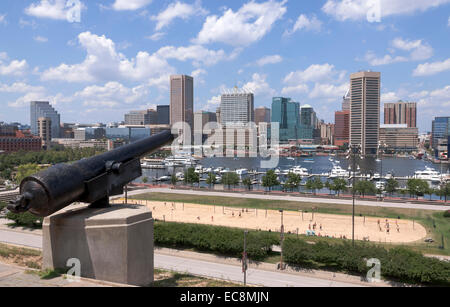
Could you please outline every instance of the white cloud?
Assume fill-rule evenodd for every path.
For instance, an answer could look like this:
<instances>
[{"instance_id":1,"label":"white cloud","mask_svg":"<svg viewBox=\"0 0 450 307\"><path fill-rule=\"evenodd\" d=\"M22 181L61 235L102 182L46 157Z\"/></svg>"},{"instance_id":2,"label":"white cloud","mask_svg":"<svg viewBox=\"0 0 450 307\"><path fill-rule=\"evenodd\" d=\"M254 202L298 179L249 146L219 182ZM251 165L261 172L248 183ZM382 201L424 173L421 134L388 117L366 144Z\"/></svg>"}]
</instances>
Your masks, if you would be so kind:
<instances>
[{"instance_id":1,"label":"white cloud","mask_svg":"<svg viewBox=\"0 0 450 307\"><path fill-rule=\"evenodd\" d=\"M432 47L427 43L422 40L417 40L413 41L407 40L400 38L395 38L391 43L392 48L390 49L391 53L386 55L382 57L377 57L375 53L371 51L367 52L364 58L370 65L375 66L385 65L402 62L417 61L425 60L432 57L434 51ZM398 50L405 52L409 52L409 55L403 55L399 56L393 55Z\"/></svg>"},{"instance_id":2,"label":"white cloud","mask_svg":"<svg viewBox=\"0 0 450 307\"><path fill-rule=\"evenodd\" d=\"M279 55L274 55L270 56L266 56L260 59L256 62L258 66L264 66L270 64L275 64L279 63L283 61L283 58Z\"/></svg>"},{"instance_id":3,"label":"white cloud","mask_svg":"<svg viewBox=\"0 0 450 307\"><path fill-rule=\"evenodd\" d=\"M386 92L388 93L383 93L381 96L381 103L389 103L396 102L400 100L402 100L401 99L398 94L399 93L393 92Z\"/></svg>"},{"instance_id":4,"label":"white cloud","mask_svg":"<svg viewBox=\"0 0 450 307\"><path fill-rule=\"evenodd\" d=\"M1 53L0 56L0 75L4 75L19 76L24 75L28 68L28 65L26 60L12 60L11 62L7 63L3 62L8 60L8 57L6 53Z\"/></svg>"},{"instance_id":5,"label":"white cloud","mask_svg":"<svg viewBox=\"0 0 450 307\"><path fill-rule=\"evenodd\" d=\"M1 15L0 13L0 25L2 24L6 25L7 23L6 18L6 14Z\"/></svg>"},{"instance_id":6,"label":"white cloud","mask_svg":"<svg viewBox=\"0 0 450 307\"><path fill-rule=\"evenodd\" d=\"M145 37L153 41L158 41L163 38L166 34L167 33L160 32L156 32L150 36Z\"/></svg>"},{"instance_id":7,"label":"white cloud","mask_svg":"<svg viewBox=\"0 0 450 307\"><path fill-rule=\"evenodd\" d=\"M327 79L328 81L332 77L337 73L334 66L327 63L323 64L313 64L303 71L297 71L289 73L284 79L284 83L289 84L294 84L319 81Z\"/></svg>"},{"instance_id":8,"label":"white cloud","mask_svg":"<svg viewBox=\"0 0 450 307\"><path fill-rule=\"evenodd\" d=\"M7 93L16 93L35 92L44 92L45 88L41 86L32 86L22 82L17 82L10 85L0 83L0 92Z\"/></svg>"},{"instance_id":9,"label":"white cloud","mask_svg":"<svg viewBox=\"0 0 450 307\"><path fill-rule=\"evenodd\" d=\"M414 76L429 76L437 74L445 71L449 71L450 69L450 58L444 61L440 62L438 62L426 63L418 65L416 69L414 70L413 75Z\"/></svg>"},{"instance_id":10,"label":"white cloud","mask_svg":"<svg viewBox=\"0 0 450 307\"><path fill-rule=\"evenodd\" d=\"M220 106L221 100L221 95L217 95L219 96L214 96L210 99L208 101L204 109L206 110L204 111L216 111L216 109Z\"/></svg>"},{"instance_id":11,"label":"white cloud","mask_svg":"<svg viewBox=\"0 0 450 307\"><path fill-rule=\"evenodd\" d=\"M272 28L276 21L283 17L287 10L285 6L286 0L279 2L273 0L269 0L265 2L258 3L253 0L243 5L236 13L231 9L227 9L222 16L218 17L217 15L208 16L204 24L202 29L195 40L196 43L204 44L216 42L220 42L234 46L247 46L263 38Z\"/></svg>"},{"instance_id":12,"label":"white cloud","mask_svg":"<svg viewBox=\"0 0 450 307\"><path fill-rule=\"evenodd\" d=\"M129 11L140 9L152 3L152 0L115 0L114 4L112 6L113 9L119 11L131 10Z\"/></svg>"},{"instance_id":13,"label":"white cloud","mask_svg":"<svg viewBox=\"0 0 450 307\"><path fill-rule=\"evenodd\" d=\"M87 54L85 59L82 63L69 65L64 63L57 67L50 68L43 73L41 77L42 80L58 80L71 82L117 81L122 80L141 81L145 80L155 85L161 83L160 78L174 72L174 69L168 64L166 60L158 55L140 51L135 58L129 59L117 51L114 42L104 36L98 36L89 32L84 32L78 35L79 44L86 50Z\"/></svg>"},{"instance_id":14,"label":"white cloud","mask_svg":"<svg viewBox=\"0 0 450 307\"><path fill-rule=\"evenodd\" d=\"M291 86L287 86L282 89L282 93L283 95L298 94L304 94L308 92L309 91L309 87L305 84L298 84L300 85Z\"/></svg>"},{"instance_id":15,"label":"white cloud","mask_svg":"<svg viewBox=\"0 0 450 307\"><path fill-rule=\"evenodd\" d=\"M330 84L324 84L316 83L313 89L309 94L309 98L329 98L333 100L336 100L336 98L341 97L343 93L347 91L349 87L348 83L338 84L340 85Z\"/></svg>"},{"instance_id":16,"label":"white cloud","mask_svg":"<svg viewBox=\"0 0 450 307\"><path fill-rule=\"evenodd\" d=\"M48 38L40 36L35 36L34 39L35 41L40 43L44 43L48 42Z\"/></svg>"},{"instance_id":17,"label":"white cloud","mask_svg":"<svg viewBox=\"0 0 450 307\"><path fill-rule=\"evenodd\" d=\"M288 30L283 34L286 35L290 35L298 31L304 30L307 31L311 31L320 32L322 28L322 22L314 15L311 17L309 19L307 15L301 14L298 18L295 24L292 29L293 30Z\"/></svg>"},{"instance_id":18,"label":"white cloud","mask_svg":"<svg viewBox=\"0 0 450 307\"><path fill-rule=\"evenodd\" d=\"M203 64L208 66L213 65L223 60L230 59L231 56L227 55L224 50L219 50L217 51L208 49L200 45L193 45L186 47L177 47L169 46L163 47L155 53L160 57L167 59L176 59L180 61L192 60L194 65L198 66Z\"/></svg>"},{"instance_id":19,"label":"white cloud","mask_svg":"<svg viewBox=\"0 0 450 307\"><path fill-rule=\"evenodd\" d=\"M449 28L450 26L450 17L449 15L447 26L448 25Z\"/></svg>"},{"instance_id":20,"label":"white cloud","mask_svg":"<svg viewBox=\"0 0 450 307\"><path fill-rule=\"evenodd\" d=\"M102 86L96 86L98 85L89 86L74 94L74 99L81 99L84 106L106 106L113 107L118 106L124 103L129 104L144 100L149 94L148 87L142 85L132 88L125 87L125 86L118 82L109 82Z\"/></svg>"},{"instance_id":21,"label":"white cloud","mask_svg":"<svg viewBox=\"0 0 450 307\"><path fill-rule=\"evenodd\" d=\"M32 4L25 9L25 14L35 17L40 18L45 18L57 20L68 20L68 16L71 12L72 6L67 6L67 0L42 0ZM81 2L81 8L84 9L87 7Z\"/></svg>"},{"instance_id":22,"label":"white cloud","mask_svg":"<svg viewBox=\"0 0 450 307\"><path fill-rule=\"evenodd\" d=\"M266 95L270 97L275 95L276 91L270 87L270 86L266 80L267 79L267 75L263 75L256 73L255 72L252 76L252 80L245 84L242 88L252 93L256 96Z\"/></svg>"},{"instance_id":23,"label":"white cloud","mask_svg":"<svg viewBox=\"0 0 450 307\"><path fill-rule=\"evenodd\" d=\"M203 75L207 75L207 71L203 69L199 68L201 69L194 70L191 74L191 75L195 80L196 83L204 84L205 82L204 78L203 80Z\"/></svg>"},{"instance_id":24,"label":"white cloud","mask_svg":"<svg viewBox=\"0 0 450 307\"><path fill-rule=\"evenodd\" d=\"M368 13L373 6L370 1L364 0L328 0L322 8L322 11L340 21L352 20L354 21L366 19ZM416 1L406 0L380 0L381 14L381 18L390 16L399 15L412 14L418 12L423 12L429 9L437 7L445 4L450 3L450 0L426 0L422 1L420 0Z\"/></svg>"},{"instance_id":25,"label":"white cloud","mask_svg":"<svg viewBox=\"0 0 450 307\"><path fill-rule=\"evenodd\" d=\"M202 8L201 1L197 0L193 5L189 4L178 1L169 5L166 9L162 11L157 15L151 17L151 19L157 21L156 25L155 30L158 31L168 26L172 23L174 19L179 18L186 20L195 15L205 15L209 12Z\"/></svg>"}]
</instances>

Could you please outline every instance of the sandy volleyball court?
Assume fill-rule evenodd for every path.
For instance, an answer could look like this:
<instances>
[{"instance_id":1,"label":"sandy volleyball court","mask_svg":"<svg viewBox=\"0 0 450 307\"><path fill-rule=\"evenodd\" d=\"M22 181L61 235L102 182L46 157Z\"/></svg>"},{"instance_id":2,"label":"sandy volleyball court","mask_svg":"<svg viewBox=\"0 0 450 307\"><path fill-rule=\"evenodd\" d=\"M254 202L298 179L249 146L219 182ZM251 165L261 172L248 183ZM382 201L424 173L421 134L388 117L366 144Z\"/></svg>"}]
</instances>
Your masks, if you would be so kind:
<instances>
[{"instance_id":1,"label":"sandy volleyball court","mask_svg":"<svg viewBox=\"0 0 450 307\"><path fill-rule=\"evenodd\" d=\"M152 212L155 219L173 222L193 223L249 229L279 232L281 227L281 213L273 210L253 209L242 209L218 206L199 205L195 204L133 200L127 202L148 206ZM409 243L424 239L427 235L426 230L423 226L412 221L358 216L355 219L355 239L360 240L366 240L374 242L391 243ZM338 215L284 211L283 216L283 222L286 232L305 234L309 233L320 236L351 239L352 233L352 216Z\"/></svg>"}]
</instances>

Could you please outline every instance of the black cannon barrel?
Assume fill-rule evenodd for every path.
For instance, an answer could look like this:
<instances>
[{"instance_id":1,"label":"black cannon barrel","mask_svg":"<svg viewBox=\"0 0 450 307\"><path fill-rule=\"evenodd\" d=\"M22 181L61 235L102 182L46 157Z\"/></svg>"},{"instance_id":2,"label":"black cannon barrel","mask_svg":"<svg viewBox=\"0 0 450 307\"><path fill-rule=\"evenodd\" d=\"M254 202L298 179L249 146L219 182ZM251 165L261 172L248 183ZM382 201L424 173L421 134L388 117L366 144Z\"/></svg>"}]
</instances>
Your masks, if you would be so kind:
<instances>
[{"instance_id":1,"label":"black cannon barrel","mask_svg":"<svg viewBox=\"0 0 450 307\"><path fill-rule=\"evenodd\" d=\"M122 194L123 186L142 175L139 158L160 148L173 141L174 137L170 131L166 131L154 136L146 138L136 142L94 157L83 159L72 164L60 164L53 166L46 170L26 178L21 182L20 189L21 194L17 201L11 203L8 209L13 212L18 213L29 211L37 216L46 217L77 201L94 203L110 196Z\"/></svg>"}]
</instances>

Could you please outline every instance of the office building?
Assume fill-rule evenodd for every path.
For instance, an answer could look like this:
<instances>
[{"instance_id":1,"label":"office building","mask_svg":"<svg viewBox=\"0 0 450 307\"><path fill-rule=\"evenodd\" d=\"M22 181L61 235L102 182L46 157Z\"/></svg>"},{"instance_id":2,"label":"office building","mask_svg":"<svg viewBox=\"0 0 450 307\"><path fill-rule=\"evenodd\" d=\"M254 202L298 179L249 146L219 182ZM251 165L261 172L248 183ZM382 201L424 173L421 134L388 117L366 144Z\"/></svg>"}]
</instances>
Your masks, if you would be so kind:
<instances>
[{"instance_id":1,"label":"office building","mask_svg":"<svg viewBox=\"0 0 450 307\"><path fill-rule=\"evenodd\" d=\"M433 120L432 124L432 128L431 145L434 151L436 159L442 153L443 147L442 145L444 141L447 142L450 135L450 117L437 117Z\"/></svg>"},{"instance_id":2,"label":"office building","mask_svg":"<svg viewBox=\"0 0 450 307\"><path fill-rule=\"evenodd\" d=\"M49 149L51 145L52 135L52 123L50 118L43 117L39 117L41 118L38 118L38 134L42 141L42 145L44 149Z\"/></svg>"},{"instance_id":3,"label":"office building","mask_svg":"<svg viewBox=\"0 0 450 307\"><path fill-rule=\"evenodd\" d=\"M291 98L278 97L274 97L272 102L271 121L273 123L279 123L280 133L280 142L287 143L287 142L300 139L300 103L292 101Z\"/></svg>"},{"instance_id":4,"label":"office building","mask_svg":"<svg viewBox=\"0 0 450 307\"><path fill-rule=\"evenodd\" d=\"M161 105L157 106L157 125L170 125L170 106L168 105Z\"/></svg>"},{"instance_id":5,"label":"office building","mask_svg":"<svg viewBox=\"0 0 450 307\"><path fill-rule=\"evenodd\" d=\"M417 127L417 103L411 102L400 102L394 103L386 103L384 106L384 124L388 125L397 124L406 124L408 128L413 128Z\"/></svg>"},{"instance_id":6,"label":"office building","mask_svg":"<svg viewBox=\"0 0 450 307\"><path fill-rule=\"evenodd\" d=\"M172 75L170 78L170 124L173 125L177 123L181 123L186 122L193 130L194 108L194 81L192 77L185 75Z\"/></svg>"},{"instance_id":7,"label":"office building","mask_svg":"<svg viewBox=\"0 0 450 307\"><path fill-rule=\"evenodd\" d=\"M386 149L395 151L408 152L416 151L419 143L418 128L412 128L407 126L407 124L395 124L391 125L380 125L380 144Z\"/></svg>"},{"instance_id":8,"label":"office building","mask_svg":"<svg viewBox=\"0 0 450 307\"><path fill-rule=\"evenodd\" d=\"M261 123L270 123L271 121L271 109L264 107L260 107L255 109L255 124L258 125Z\"/></svg>"},{"instance_id":9,"label":"office building","mask_svg":"<svg viewBox=\"0 0 450 307\"><path fill-rule=\"evenodd\" d=\"M380 103L381 73L377 72L365 71L363 72L353 73L351 76L351 105L350 128L350 144L360 146L362 155L373 155L377 154L379 138L380 114Z\"/></svg>"},{"instance_id":10,"label":"office building","mask_svg":"<svg viewBox=\"0 0 450 307\"><path fill-rule=\"evenodd\" d=\"M11 135L9 132L2 135L0 135L0 151L8 153L23 151L40 151L42 148L42 143L41 138L31 135L31 133L27 133L24 131L16 130L14 135Z\"/></svg>"},{"instance_id":11,"label":"office building","mask_svg":"<svg viewBox=\"0 0 450 307\"><path fill-rule=\"evenodd\" d=\"M254 97L253 93L246 92L235 87L233 90L229 92L222 95L221 97L220 114L221 124L225 126L230 125L240 125L249 123L254 122Z\"/></svg>"},{"instance_id":12,"label":"office building","mask_svg":"<svg viewBox=\"0 0 450 307\"><path fill-rule=\"evenodd\" d=\"M350 139L350 110L345 110L347 111L339 111L335 112L335 119L334 140L334 145L340 147L349 145Z\"/></svg>"},{"instance_id":13,"label":"office building","mask_svg":"<svg viewBox=\"0 0 450 307\"><path fill-rule=\"evenodd\" d=\"M146 110L140 111L132 111L125 115L125 125L146 125L157 124L158 121L157 116L157 111L150 109Z\"/></svg>"},{"instance_id":14,"label":"office building","mask_svg":"<svg viewBox=\"0 0 450 307\"><path fill-rule=\"evenodd\" d=\"M322 122L319 124L320 128L320 132L321 144L324 145L331 145L333 144L334 136L335 125L330 123L329 124Z\"/></svg>"},{"instance_id":15,"label":"office building","mask_svg":"<svg viewBox=\"0 0 450 307\"><path fill-rule=\"evenodd\" d=\"M343 98L342 107L342 111L350 111L351 99L350 90L348 90L344 96Z\"/></svg>"},{"instance_id":16,"label":"office building","mask_svg":"<svg viewBox=\"0 0 450 307\"><path fill-rule=\"evenodd\" d=\"M51 128L52 137L57 138L60 136L60 116L56 110L51 106L49 102L43 101L32 101L30 104L30 119L31 133L36 136L40 135L39 134L38 127L38 119L42 117L50 119L52 124L52 130Z\"/></svg>"}]
</instances>

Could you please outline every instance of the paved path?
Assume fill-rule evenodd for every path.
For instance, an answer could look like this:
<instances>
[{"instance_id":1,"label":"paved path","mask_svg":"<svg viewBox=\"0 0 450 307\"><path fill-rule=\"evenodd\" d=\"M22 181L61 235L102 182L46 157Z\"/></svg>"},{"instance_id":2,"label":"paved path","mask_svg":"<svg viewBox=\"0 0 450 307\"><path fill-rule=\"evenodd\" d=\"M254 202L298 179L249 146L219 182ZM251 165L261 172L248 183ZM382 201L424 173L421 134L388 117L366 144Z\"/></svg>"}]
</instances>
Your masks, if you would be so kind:
<instances>
[{"instance_id":1,"label":"paved path","mask_svg":"<svg viewBox=\"0 0 450 307\"><path fill-rule=\"evenodd\" d=\"M175 194L198 195L224 197L245 198L250 199L281 200L299 202L306 202L317 203L347 205L351 206L353 200L328 198L319 198L297 197L287 195L285 196L273 195L255 194L235 193L189 190L174 190L167 188L153 188L151 189L139 190L128 192L129 197L148 193L166 193ZM423 210L444 211L449 210L450 206L421 204L401 203L380 202L357 200L355 205L359 206L382 207L389 208L418 209Z\"/></svg>"},{"instance_id":2,"label":"paved path","mask_svg":"<svg viewBox=\"0 0 450 307\"><path fill-rule=\"evenodd\" d=\"M186 257L176 256L159 253L156 249L155 254L155 267L158 268L181 272L185 272L201 276L239 282L243 282L242 267L238 264L235 265L195 259L192 256L188 258ZM278 287L290 286L299 287L338 287L361 286L361 283L350 283L334 281L330 279L320 278L315 278L307 276L303 276L298 273L294 274L274 272L257 269L250 269L248 275L248 283L256 285ZM38 235L6 230L0 230L0 242L40 249L42 249L42 237ZM204 255L198 254L201 259L209 256ZM4 285L3 284L0 278L0 285Z\"/></svg>"},{"instance_id":3,"label":"paved path","mask_svg":"<svg viewBox=\"0 0 450 307\"><path fill-rule=\"evenodd\" d=\"M239 266L210 262L199 260L183 258L155 253L155 267L168 270L180 272L184 272L202 276L215 278L229 281L243 283L243 277L242 268ZM350 283L339 282L331 280L307 277L295 274L273 272L255 269L249 269L247 277L248 283L254 285L260 285L268 287L357 287L361 285Z\"/></svg>"}]
</instances>

